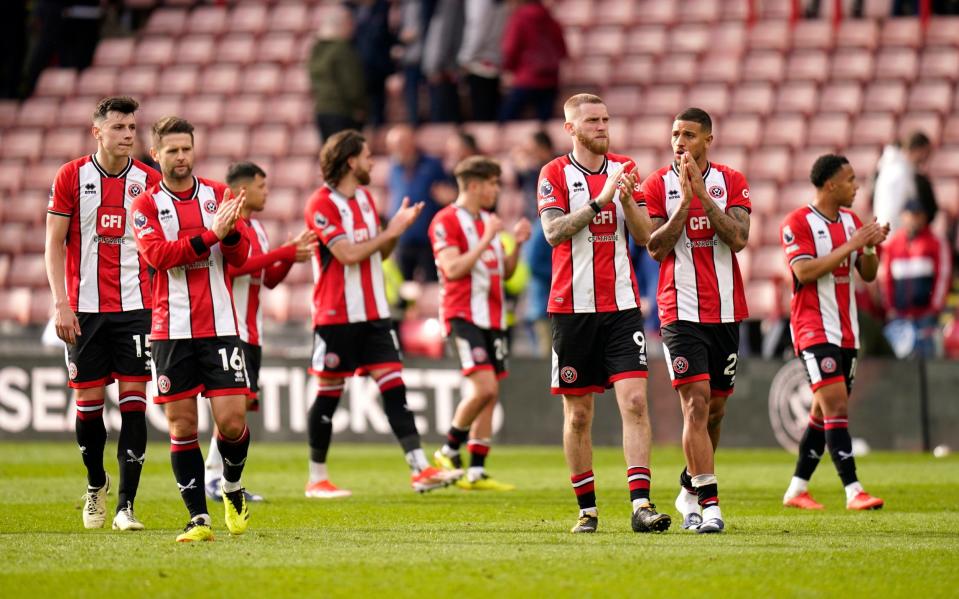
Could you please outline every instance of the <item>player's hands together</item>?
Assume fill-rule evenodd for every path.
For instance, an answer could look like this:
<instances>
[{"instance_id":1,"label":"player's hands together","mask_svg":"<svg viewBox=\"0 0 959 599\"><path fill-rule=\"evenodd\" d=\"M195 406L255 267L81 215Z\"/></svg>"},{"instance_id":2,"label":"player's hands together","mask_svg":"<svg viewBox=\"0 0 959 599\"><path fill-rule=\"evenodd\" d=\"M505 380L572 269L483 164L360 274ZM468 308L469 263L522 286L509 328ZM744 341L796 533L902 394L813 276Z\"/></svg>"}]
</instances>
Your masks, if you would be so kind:
<instances>
[{"instance_id":1,"label":"player's hands together","mask_svg":"<svg viewBox=\"0 0 959 599\"><path fill-rule=\"evenodd\" d=\"M875 221L867 224L855 231L850 240L855 249L859 249L866 246L875 246L884 241L888 233L888 225L884 226Z\"/></svg>"},{"instance_id":2,"label":"player's hands together","mask_svg":"<svg viewBox=\"0 0 959 599\"><path fill-rule=\"evenodd\" d=\"M622 186L622 180L627 168L633 164L630 162L619 167L611 174L607 178L605 183L599 195L595 200L600 207L602 207L610 203L613 199L617 190L621 190Z\"/></svg>"},{"instance_id":3,"label":"player's hands together","mask_svg":"<svg viewBox=\"0 0 959 599\"><path fill-rule=\"evenodd\" d=\"M295 245L296 249L295 262L301 262L306 261L310 259L314 253L318 243L316 234L311 230L305 229L287 243L287 245Z\"/></svg>"},{"instance_id":4,"label":"player's hands together","mask_svg":"<svg viewBox=\"0 0 959 599\"><path fill-rule=\"evenodd\" d=\"M698 165L689 152L685 152L684 156L686 167L687 178L691 186L692 193L697 197L702 198L706 197L707 193L702 172Z\"/></svg>"},{"instance_id":5,"label":"player's hands together","mask_svg":"<svg viewBox=\"0 0 959 599\"><path fill-rule=\"evenodd\" d=\"M397 237L409 228L423 210L424 203L420 202L411 205L409 197L405 197L400 207L387 225L386 232Z\"/></svg>"},{"instance_id":6,"label":"player's hands together","mask_svg":"<svg viewBox=\"0 0 959 599\"><path fill-rule=\"evenodd\" d=\"M523 217L513 226L513 234L518 245L527 242L531 235L531 224L527 218Z\"/></svg>"},{"instance_id":7,"label":"player's hands together","mask_svg":"<svg viewBox=\"0 0 959 599\"><path fill-rule=\"evenodd\" d=\"M62 340L69 344L75 344L77 336L81 335L81 329L76 315L68 303L65 302L56 306L54 312L54 323L57 336Z\"/></svg>"},{"instance_id":8,"label":"player's hands together","mask_svg":"<svg viewBox=\"0 0 959 599\"><path fill-rule=\"evenodd\" d=\"M691 159L688 153L684 153L680 161L679 169L681 176L679 177L682 194L681 208L688 208L694 194L692 184L690 180L691 176L689 166Z\"/></svg>"},{"instance_id":9,"label":"player's hands together","mask_svg":"<svg viewBox=\"0 0 959 599\"><path fill-rule=\"evenodd\" d=\"M235 230L236 223L240 216L241 210L245 204L246 194L245 190L241 190L239 194L234 198L230 198L222 202L219 206L215 215L212 229L217 236L221 240Z\"/></svg>"}]
</instances>

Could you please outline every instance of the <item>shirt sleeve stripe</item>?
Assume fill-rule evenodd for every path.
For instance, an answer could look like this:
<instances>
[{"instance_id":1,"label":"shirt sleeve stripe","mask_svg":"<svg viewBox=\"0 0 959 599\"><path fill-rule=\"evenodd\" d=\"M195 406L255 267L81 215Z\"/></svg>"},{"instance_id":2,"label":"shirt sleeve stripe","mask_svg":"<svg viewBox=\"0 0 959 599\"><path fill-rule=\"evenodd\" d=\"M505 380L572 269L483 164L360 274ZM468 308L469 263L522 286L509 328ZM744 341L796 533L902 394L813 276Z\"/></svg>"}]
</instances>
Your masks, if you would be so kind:
<instances>
[{"instance_id":1,"label":"shirt sleeve stripe","mask_svg":"<svg viewBox=\"0 0 959 599\"><path fill-rule=\"evenodd\" d=\"M804 254L800 254L790 259L789 264L791 265L799 261L806 260L810 260L814 258L812 255Z\"/></svg>"}]
</instances>

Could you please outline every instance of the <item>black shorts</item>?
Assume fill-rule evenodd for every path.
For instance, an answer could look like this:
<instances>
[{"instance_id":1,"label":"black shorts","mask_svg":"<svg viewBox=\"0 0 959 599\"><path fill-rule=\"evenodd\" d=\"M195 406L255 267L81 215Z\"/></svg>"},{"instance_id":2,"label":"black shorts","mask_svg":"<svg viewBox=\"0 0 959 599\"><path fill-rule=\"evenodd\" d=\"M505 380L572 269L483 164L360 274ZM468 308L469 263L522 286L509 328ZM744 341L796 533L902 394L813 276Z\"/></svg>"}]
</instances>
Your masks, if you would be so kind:
<instances>
[{"instance_id":1,"label":"black shorts","mask_svg":"<svg viewBox=\"0 0 959 599\"><path fill-rule=\"evenodd\" d=\"M643 320L639 308L615 312L578 314L550 314L553 336L552 349L551 394L580 395L602 392L618 380L630 378L648 378L645 335L643 329Z\"/></svg>"},{"instance_id":2,"label":"black shorts","mask_svg":"<svg viewBox=\"0 0 959 599\"><path fill-rule=\"evenodd\" d=\"M311 365L308 371L312 374L334 378L343 378L367 373L379 369L402 369L402 363L398 337L390 319L381 319L372 321L333 325L317 325L314 330L314 342Z\"/></svg>"},{"instance_id":3,"label":"black shorts","mask_svg":"<svg viewBox=\"0 0 959 599\"><path fill-rule=\"evenodd\" d=\"M673 387L704 380L709 382L712 396L728 396L733 393L738 358L739 336L739 323L698 323L686 321L676 321L662 327L662 337L666 361Z\"/></svg>"},{"instance_id":4,"label":"black shorts","mask_svg":"<svg viewBox=\"0 0 959 599\"><path fill-rule=\"evenodd\" d=\"M74 388L85 388L109 385L114 381L145 382L150 381L150 348L148 337L151 325L151 311L146 309L111 313L76 313L81 331L74 344L67 344L65 353L70 386Z\"/></svg>"},{"instance_id":5,"label":"black shorts","mask_svg":"<svg viewBox=\"0 0 959 599\"><path fill-rule=\"evenodd\" d=\"M841 347L833 344L826 343L811 346L802 350L799 355L805 366L806 375L813 392L824 386L836 383L845 383L847 394L851 393L857 365L858 350Z\"/></svg>"},{"instance_id":6,"label":"black shorts","mask_svg":"<svg viewBox=\"0 0 959 599\"><path fill-rule=\"evenodd\" d=\"M257 396L259 389L258 381L262 355L262 348L258 345L253 345L240 340L240 346L243 352L249 391L249 397L256 404L250 407L254 411L258 411L258 407Z\"/></svg>"},{"instance_id":7,"label":"black shorts","mask_svg":"<svg viewBox=\"0 0 959 599\"><path fill-rule=\"evenodd\" d=\"M459 357L462 373L467 376L479 370L493 370L498 379L506 378L508 371L507 361L509 352L507 335L505 331L481 328L474 324L463 319L455 318L448 321L451 331L450 342L452 350Z\"/></svg>"},{"instance_id":8,"label":"black shorts","mask_svg":"<svg viewBox=\"0 0 959 599\"><path fill-rule=\"evenodd\" d=\"M158 393L154 400L158 404L194 397L201 393L207 398L226 395L248 395L249 391L243 354L238 336L224 336L192 339L156 340L152 342L152 357L154 380Z\"/></svg>"}]
</instances>

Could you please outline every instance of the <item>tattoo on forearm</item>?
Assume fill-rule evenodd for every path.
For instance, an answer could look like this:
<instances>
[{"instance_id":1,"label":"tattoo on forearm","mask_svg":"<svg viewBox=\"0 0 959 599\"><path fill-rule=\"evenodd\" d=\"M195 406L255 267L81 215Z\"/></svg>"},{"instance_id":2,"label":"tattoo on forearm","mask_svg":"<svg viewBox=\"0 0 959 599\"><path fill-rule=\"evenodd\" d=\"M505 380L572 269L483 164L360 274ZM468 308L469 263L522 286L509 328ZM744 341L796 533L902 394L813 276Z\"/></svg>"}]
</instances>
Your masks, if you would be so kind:
<instances>
[{"instance_id":1,"label":"tattoo on forearm","mask_svg":"<svg viewBox=\"0 0 959 599\"><path fill-rule=\"evenodd\" d=\"M541 218L545 237L550 244L554 246L570 239L590 222L597 213L587 204L571 214L563 214L559 209L548 209L542 213Z\"/></svg>"},{"instance_id":2,"label":"tattoo on forearm","mask_svg":"<svg viewBox=\"0 0 959 599\"><path fill-rule=\"evenodd\" d=\"M659 218L653 219L653 231L647 246L648 250L655 255L662 251L668 252L674 248L685 226L688 215L688 207L677 210L667 222ZM665 225L658 225L663 222L665 222Z\"/></svg>"}]
</instances>

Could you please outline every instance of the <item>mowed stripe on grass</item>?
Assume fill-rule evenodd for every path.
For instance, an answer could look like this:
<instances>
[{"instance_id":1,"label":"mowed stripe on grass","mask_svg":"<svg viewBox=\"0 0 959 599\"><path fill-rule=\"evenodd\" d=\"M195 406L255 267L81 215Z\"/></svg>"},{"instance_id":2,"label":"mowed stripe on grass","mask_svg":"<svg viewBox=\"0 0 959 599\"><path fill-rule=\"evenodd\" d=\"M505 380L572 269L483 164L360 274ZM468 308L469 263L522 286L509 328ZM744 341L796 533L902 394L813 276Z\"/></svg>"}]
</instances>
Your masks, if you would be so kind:
<instances>
[{"instance_id":1,"label":"mowed stripe on grass","mask_svg":"<svg viewBox=\"0 0 959 599\"><path fill-rule=\"evenodd\" d=\"M886 510L851 514L844 509L842 488L827 457L810 485L813 496L827 506L823 513L809 513L782 508L781 497L792 471L793 458L782 451L720 449L718 471L726 534L707 536L680 530L673 505L682 458L679 448L656 447L652 463L654 503L675 517L672 530L659 536L631 533L625 467L618 448L597 448L595 464L601 527L596 535L570 535L577 510L560 447L494 447L489 462L491 474L520 487L512 493L466 492L451 488L424 495L413 494L401 452L395 446L334 444L329 463L334 482L355 492L352 498L328 501L305 499L306 445L254 443L244 481L270 501L253 505L250 533L234 539L225 531L221 505L210 502L217 542L199 545L175 544L173 538L188 519L171 474L166 444L151 444L135 510L148 529L141 533L118 533L108 529L83 531L79 508L85 480L76 447L68 443L0 443L0 596L211 597L244 594L278 597L388 595L393 596L663 596L766 597L869 596L954 597L959 579L959 458L876 452L859 460L861 478L869 491L887 500ZM116 483L115 444L109 444L107 466Z\"/></svg>"}]
</instances>

